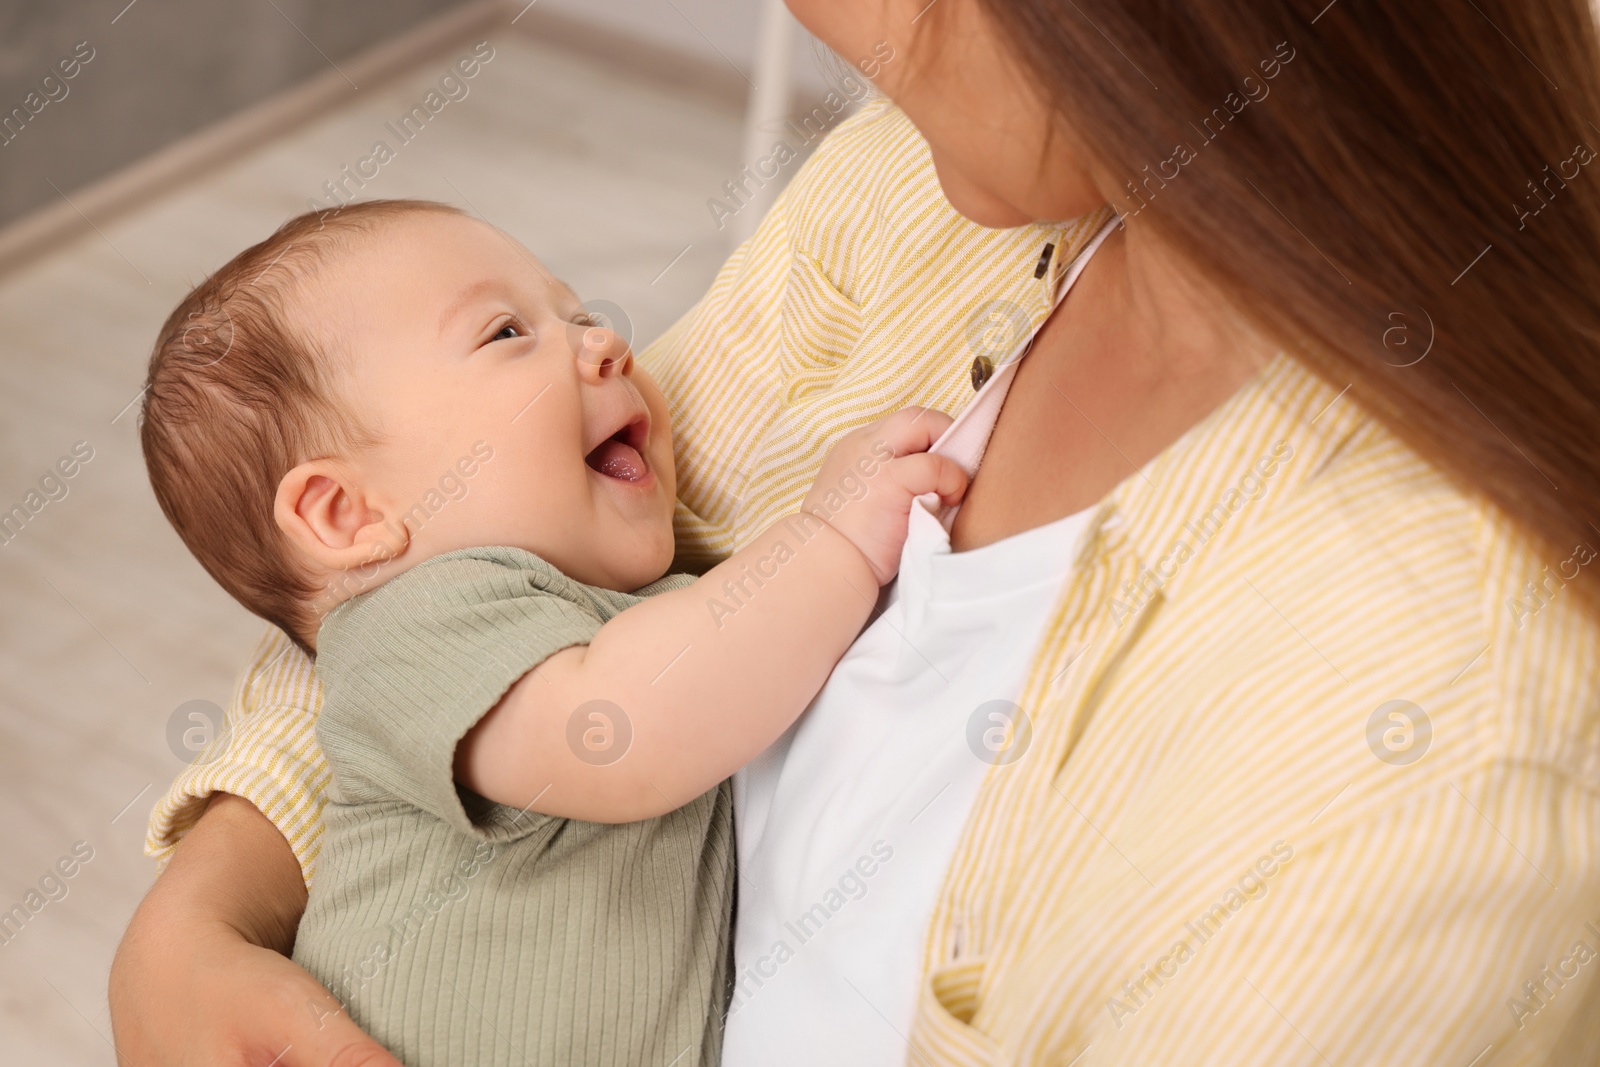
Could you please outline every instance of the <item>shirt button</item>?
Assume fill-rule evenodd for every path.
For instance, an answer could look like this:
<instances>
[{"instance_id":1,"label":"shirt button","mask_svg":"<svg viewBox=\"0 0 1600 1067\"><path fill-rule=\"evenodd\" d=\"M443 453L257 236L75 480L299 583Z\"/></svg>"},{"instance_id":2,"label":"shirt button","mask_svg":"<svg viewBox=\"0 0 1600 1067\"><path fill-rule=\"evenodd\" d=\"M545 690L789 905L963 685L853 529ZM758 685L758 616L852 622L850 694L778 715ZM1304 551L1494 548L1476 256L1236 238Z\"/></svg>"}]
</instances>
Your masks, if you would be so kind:
<instances>
[{"instance_id":1,"label":"shirt button","mask_svg":"<svg viewBox=\"0 0 1600 1067\"><path fill-rule=\"evenodd\" d=\"M1051 259L1055 246L1053 242L1048 242L1044 247L1037 262L1033 277L1037 279L1043 278L1050 264Z\"/></svg>"},{"instance_id":2,"label":"shirt button","mask_svg":"<svg viewBox=\"0 0 1600 1067\"><path fill-rule=\"evenodd\" d=\"M987 381L992 377L994 370L994 365L991 359L983 355L979 355L974 358L971 369L971 379L974 390L980 390Z\"/></svg>"}]
</instances>

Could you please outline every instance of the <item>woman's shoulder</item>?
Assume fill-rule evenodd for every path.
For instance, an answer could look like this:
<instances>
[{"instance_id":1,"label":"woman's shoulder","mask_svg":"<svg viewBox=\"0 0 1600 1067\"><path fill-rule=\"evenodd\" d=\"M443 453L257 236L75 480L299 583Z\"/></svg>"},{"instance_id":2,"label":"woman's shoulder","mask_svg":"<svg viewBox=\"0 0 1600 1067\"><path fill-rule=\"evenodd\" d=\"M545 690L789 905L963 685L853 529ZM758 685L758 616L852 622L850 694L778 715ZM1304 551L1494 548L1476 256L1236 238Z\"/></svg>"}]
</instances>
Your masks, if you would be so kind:
<instances>
[{"instance_id":1,"label":"woman's shoulder","mask_svg":"<svg viewBox=\"0 0 1600 1067\"><path fill-rule=\"evenodd\" d=\"M1580 586L1600 580L1600 543L1543 547L1520 523L1427 460L1360 403L1360 395L1287 357L1279 360L1149 469L1154 488L1131 478L1113 499L1142 558L1150 559L1167 600L1192 602L1171 625L1203 618L1246 626L1259 615L1269 627L1292 620L1277 636L1315 649L1328 665L1325 714L1363 702L1372 709L1397 699L1425 709L1441 744L1466 763L1509 760L1541 763L1600 789L1600 622ZM1121 613L1124 621L1141 613L1137 600Z\"/></svg>"},{"instance_id":2,"label":"woman's shoulder","mask_svg":"<svg viewBox=\"0 0 1600 1067\"><path fill-rule=\"evenodd\" d=\"M1344 575L1352 584L1340 595L1375 638L1366 643L1375 658L1410 658L1417 669L1437 675L1439 698L1457 705L1480 740L1485 757L1543 763L1600 789L1600 615L1582 587L1600 581L1600 553L1592 540L1551 548L1530 535L1518 521L1439 470L1374 420L1368 420L1329 469L1303 487L1336 530L1331 554L1317 565Z\"/></svg>"},{"instance_id":3,"label":"woman's shoulder","mask_svg":"<svg viewBox=\"0 0 1600 1067\"><path fill-rule=\"evenodd\" d=\"M829 131L783 193L783 206L791 260L811 260L835 288L858 306L870 302L867 260L880 258L893 235L906 232L905 216L920 215L924 226L959 226L964 221L944 199L926 142L903 112L885 97L873 98Z\"/></svg>"},{"instance_id":4,"label":"woman's shoulder","mask_svg":"<svg viewBox=\"0 0 1600 1067\"><path fill-rule=\"evenodd\" d=\"M1546 546L1530 534L1517 516L1506 513L1428 461L1375 419L1365 416L1337 455L1331 456L1305 487L1346 531L1351 553L1392 558L1411 572L1407 586L1418 596L1437 595L1446 583L1472 589L1480 606L1477 624L1486 640L1510 640L1518 636L1544 638L1535 622L1549 621L1550 629L1592 641L1600 637L1600 617L1583 607L1581 585L1600 581L1600 541L1580 540L1568 545Z\"/></svg>"},{"instance_id":5,"label":"woman's shoulder","mask_svg":"<svg viewBox=\"0 0 1600 1067\"><path fill-rule=\"evenodd\" d=\"M796 185L805 192L834 190L841 181L862 186L890 175L906 177L926 167L931 175L932 163L928 146L915 126L899 107L886 97L874 96L828 131L795 178Z\"/></svg>"},{"instance_id":6,"label":"woman's shoulder","mask_svg":"<svg viewBox=\"0 0 1600 1067\"><path fill-rule=\"evenodd\" d=\"M1484 685L1496 723L1496 735L1508 754L1556 767L1600 790L1600 627L1593 584L1600 581L1600 557L1592 540L1548 548L1526 534L1512 517L1484 503L1472 501L1478 535L1474 557L1482 593L1482 612L1485 620Z\"/></svg>"},{"instance_id":7,"label":"woman's shoulder","mask_svg":"<svg viewBox=\"0 0 1600 1067\"><path fill-rule=\"evenodd\" d=\"M1033 223L1008 229L987 228L960 215L944 196L927 143L910 119L888 99L876 96L830 130L784 192L781 203L791 267L818 274L856 307L867 308L883 300L904 311L908 293L920 293L948 308L960 306L959 317L964 320L982 299L951 295L947 280L956 263L962 266L963 292L991 297L993 291L1013 292L1017 279L1032 279L1042 246L1065 241L1075 225Z\"/></svg>"}]
</instances>

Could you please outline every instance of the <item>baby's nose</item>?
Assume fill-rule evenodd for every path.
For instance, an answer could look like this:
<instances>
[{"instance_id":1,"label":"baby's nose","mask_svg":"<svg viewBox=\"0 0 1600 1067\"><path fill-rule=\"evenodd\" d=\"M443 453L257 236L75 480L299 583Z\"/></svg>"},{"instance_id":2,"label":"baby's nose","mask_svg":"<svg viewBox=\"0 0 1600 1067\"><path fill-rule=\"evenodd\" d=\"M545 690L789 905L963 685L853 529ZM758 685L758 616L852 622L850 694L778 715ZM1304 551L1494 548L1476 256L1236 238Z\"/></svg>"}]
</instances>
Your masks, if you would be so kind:
<instances>
[{"instance_id":1,"label":"baby's nose","mask_svg":"<svg viewBox=\"0 0 1600 1067\"><path fill-rule=\"evenodd\" d=\"M616 332L602 327L589 327L584 330L577 355L580 373L597 380L614 375L626 375L631 369L633 357L628 345Z\"/></svg>"}]
</instances>

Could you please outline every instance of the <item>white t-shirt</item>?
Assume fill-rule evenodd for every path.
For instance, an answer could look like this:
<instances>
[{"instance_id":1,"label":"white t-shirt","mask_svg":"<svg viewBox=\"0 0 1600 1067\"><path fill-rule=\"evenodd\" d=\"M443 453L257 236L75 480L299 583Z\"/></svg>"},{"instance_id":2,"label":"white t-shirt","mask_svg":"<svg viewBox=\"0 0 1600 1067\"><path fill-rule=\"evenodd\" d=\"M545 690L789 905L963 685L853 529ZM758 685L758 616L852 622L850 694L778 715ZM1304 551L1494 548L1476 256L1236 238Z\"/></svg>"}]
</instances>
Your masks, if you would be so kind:
<instances>
[{"instance_id":1,"label":"white t-shirt","mask_svg":"<svg viewBox=\"0 0 1600 1067\"><path fill-rule=\"evenodd\" d=\"M723 1067L839 1067L904 1063L925 930L943 876L982 777L993 762L1020 758L1027 741L1015 708L1036 645L1089 522L1092 508L973 550L952 554L947 530L955 515L930 493L913 503L898 577L887 589L887 598L797 724L734 779L739 886L735 939L736 987L724 1036ZM1003 364L933 448L975 471L1025 346ZM1062 282L1059 299L1107 232L1108 225Z\"/></svg>"}]
</instances>

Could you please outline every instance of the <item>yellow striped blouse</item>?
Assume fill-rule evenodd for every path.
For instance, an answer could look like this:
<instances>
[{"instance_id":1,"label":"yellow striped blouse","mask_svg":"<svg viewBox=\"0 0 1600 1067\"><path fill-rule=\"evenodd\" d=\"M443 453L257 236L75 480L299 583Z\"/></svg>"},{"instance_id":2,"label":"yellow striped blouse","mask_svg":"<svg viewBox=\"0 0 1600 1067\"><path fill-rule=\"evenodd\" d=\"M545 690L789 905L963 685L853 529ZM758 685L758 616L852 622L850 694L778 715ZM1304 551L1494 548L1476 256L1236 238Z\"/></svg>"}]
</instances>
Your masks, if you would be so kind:
<instances>
[{"instance_id":1,"label":"yellow striped blouse","mask_svg":"<svg viewBox=\"0 0 1600 1067\"><path fill-rule=\"evenodd\" d=\"M1588 544L1548 558L1363 414L1360 397L1283 357L1106 498L1038 646L1021 703L1032 723L1024 756L991 768L968 819L926 935L921 986L906 1059L917 1064L1505 1064L1600 1063L1600 630L1563 588L1596 562ZM639 356L673 403L680 491L677 527L684 560L721 558L801 500L830 441L847 430L913 402L956 413L973 396L972 362L1043 324L1063 272L1106 216L994 232L967 222L941 197L925 144L899 110L880 98L832 132L695 308ZM166 856L214 790L246 796L280 827L312 878L327 773L312 732L320 694L308 660L274 632L264 638L233 694L227 749L185 771L151 816L149 851Z\"/></svg>"}]
</instances>

